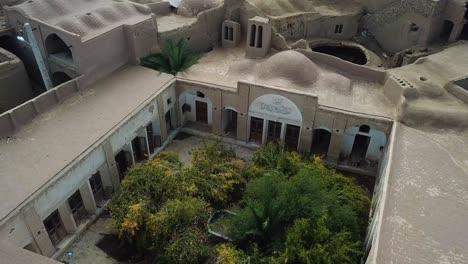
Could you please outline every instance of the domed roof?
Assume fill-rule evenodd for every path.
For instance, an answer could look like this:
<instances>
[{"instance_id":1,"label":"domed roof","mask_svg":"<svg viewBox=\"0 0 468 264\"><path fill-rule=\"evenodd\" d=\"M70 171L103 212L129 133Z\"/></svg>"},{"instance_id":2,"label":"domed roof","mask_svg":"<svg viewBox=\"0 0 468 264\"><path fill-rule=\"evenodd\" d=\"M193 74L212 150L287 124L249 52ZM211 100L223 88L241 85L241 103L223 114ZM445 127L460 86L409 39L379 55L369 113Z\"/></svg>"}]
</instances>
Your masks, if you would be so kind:
<instances>
[{"instance_id":1,"label":"domed roof","mask_svg":"<svg viewBox=\"0 0 468 264\"><path fill-rule=\"evenodd\" d=\"M195 16L199 14L201 12L211 9L220 5L220 0L182 0L178 8L177 14L184 16Z\"/></svg>"},{"instance_id":2,"label":"domed roof","mask_svg":"<svg viewBox=\"0 0 468 264\"><path fill-rule=\"evenodd\" d=\"M256 72L256 76L261 79L268 81L269 83L272 81L281 83L285 81L300 86L310 86L316 82L319 74L317 65L304 55L296 51L289 50L287 51L280 52L272 56L259 65Z\"/></svg>"}]
</instances>

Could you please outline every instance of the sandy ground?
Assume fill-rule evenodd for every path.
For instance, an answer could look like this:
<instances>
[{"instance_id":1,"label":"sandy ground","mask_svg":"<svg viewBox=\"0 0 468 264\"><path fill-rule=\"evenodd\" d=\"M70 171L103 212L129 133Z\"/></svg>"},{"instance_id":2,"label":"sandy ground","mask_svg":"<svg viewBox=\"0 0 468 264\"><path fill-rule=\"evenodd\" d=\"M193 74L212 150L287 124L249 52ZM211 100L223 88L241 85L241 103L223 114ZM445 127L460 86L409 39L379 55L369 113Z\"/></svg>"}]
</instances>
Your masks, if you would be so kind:
<instances>
[{"instance_id":1,"label":"sandy ground","mask_svg":"<svg viewBox=\"0 0 468 264\"><path fill-rule=\"evenodd\" d=\"M170 145L164 150L168 151L172 151L178 153L181 160L185 167L191 163L191 155L193 150L204 147L207 143L208 144L215 141L208 139L190 135L180 132ZM221 143L228 147L233 148L238 158L242 159L248 163L252 160L253 152L252 150L236 145L225 143Z\"/></svg>"}]
</instances>

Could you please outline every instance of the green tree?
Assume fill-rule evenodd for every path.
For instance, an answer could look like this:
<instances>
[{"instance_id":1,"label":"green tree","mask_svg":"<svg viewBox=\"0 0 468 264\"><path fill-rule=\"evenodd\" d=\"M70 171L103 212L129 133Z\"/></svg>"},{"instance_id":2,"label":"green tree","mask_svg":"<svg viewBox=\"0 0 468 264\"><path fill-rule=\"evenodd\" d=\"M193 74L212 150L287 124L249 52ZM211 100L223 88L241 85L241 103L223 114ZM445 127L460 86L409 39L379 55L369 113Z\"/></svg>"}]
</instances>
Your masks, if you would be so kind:
<instances>
[{"instance_id":1,"label":"green tree","mask_svg":"<svg viewBox=\"0 0 468 264\"><path fill-rule=\"evenodd\" d=\"M169 73L174 75L179 72L185 71L193 65L197 63L202 56L202 55L194 53L190 48L186 40L182 38L175 43L171 40L168 40L165 44L163 53L157 54L152 54L145 57L141 59L141 64L142 66L157 70L162 72Z\"/></svg>"}]
</instances>

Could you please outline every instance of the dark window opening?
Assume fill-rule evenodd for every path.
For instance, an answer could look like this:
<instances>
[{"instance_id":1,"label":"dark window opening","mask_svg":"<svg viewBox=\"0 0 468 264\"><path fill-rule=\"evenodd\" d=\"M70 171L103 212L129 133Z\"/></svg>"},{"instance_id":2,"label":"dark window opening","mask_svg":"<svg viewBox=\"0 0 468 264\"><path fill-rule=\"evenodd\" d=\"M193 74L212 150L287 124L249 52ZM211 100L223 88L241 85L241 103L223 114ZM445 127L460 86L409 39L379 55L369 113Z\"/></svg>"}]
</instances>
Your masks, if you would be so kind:
<instances>
[{"instance_id":1,"label":"dark window opening","mask_svg":"<svg viewBox=\"0 0 468 264\"><path fill-rule=\"evenodd\" d=\"M150 123L146 126L146 131L148 142L150 154L153 154L155 150L156 146L155 144L154 135L153 125L154 124Z\"/></svg>"},{"instance_id":2,"label":"dark window opening","mask_svg":"<svg viewBox=\"0 0 468 264\"><path fill-rule=\"evenodd\" d=\"M173 128L172 120L171 115L171 111L169 110L165 115L165 120L167 133L169 134L169 133Z\"/></svg>"},{"instance_id":3,"label":"dark window opening","mask_svg":"<svg viewBox=\"0 0 468 264\"><path fill-rule=\"evenodd\" d=\"M102 179L99 171L94 174L93 174L89 180L89 181L91 188L96 204L98 207L102 207L104 204L105 199L104 190L102 182Z\"/></svg>"},{"instance_id":4,"label":"dark window opening","mask_svg":"<svg viewBox=\"0 0 468 264\"><path fill-rule=\"evenodd\" d=\"M250 141L256 142L261 144L262 143L263 131L263 124L264 120L259 118L253 117L251 117L250 136Z\"/></svg>"},{"instance_id":5,"label":"dark window opening","mask_svg":"<svg viewBox=\"0 0 468 264\"><path fill-rule=\"evenodd\" d=\"M205 94L199 91L197 91L196 94L196 96L201 98L205 98Z\"/></svg>"},{"instance_id":6,"label":"dark window opening","mask_svg":"<svg viewBox=\"0 0 468 264\"><path fill-rule=\"evenodd\" d=\"M288 124L286 127L285 140L285 144L288 149L293 150L297 150L298 144L299 142L300 128L301 127Z\"/></svg>"},{"instance_id":7,"label":"dark window opening","mask_svg":"<svg viewBox=\"0 0 468 264\"><path fill-rule=\"evenodd\" d=\"M237 112L233 110L229 109L225 109L223 113L223 118L227 119L223 121L224 123L224 133L234 137L236 137L237 133L237 120L238 120L237 116Z\"/></svg>"},{"instance_id":8,"label":"dark window opening","mask_svg":"<svg viewBox=\"0 0 468 264\"><path fill-rule=\"evenodd\" d=\"M335 27L335 34L341 34L343 30L343 24L337 24Z\"/></svg>"},{"instance_id":9,"label":"dark window opening","mask_svg":"<svg viewBox=\"0 0 468 264\"><path fill-rule=\"evenodd\" d=\"M132 143L133 154L135 162L139 163L144 161L148 159L149 158L147 153L146 138L144 137L136 137L132 140L131 145Z\"/></svg>"},{"instance_id":10,"label":"dark window opening","mask_svg":"<svg viewBox=\"0 0 468 264\"><path fill-rule=\"evenodd\" d=\"M229 40L229 30L228 26L225 26L224 29L224 38L225 40Z\"/></svg>"},{"instance_id":11,"label":"dark window opening","mask_svg":"<svg viewBox=\"0 0 468 264\"><path fill-rule=\"evenodd\" d=\"M312 143L311 148L311 153L324 159L326 159L330 143L331 137L331 132L324 129L315 129L314 131Z\"/></svg>"},{"instance_id":12,"label":"dark window opening","mask_svg":"<svg viewBox=\"0 0 468 264\"><path fill-rule=\"evenodd\" d=\"M46 50L48 54L49 55L53 55L62 60L69 62L73 62L73 58L72 53L69 46L56 34L51 34L46 38L45 42Z\"/></svg>"},{"instance_id":13,"label":"dark window opening","mask_svg":"<svg viewBox=\"0 0 468 264\"><path fill-rule=\"evenodd\" d=\"M440 37L441 41L445 42L449 41L454 25L453 22L449 21L450 20L445 20L443 24L442 31Z\"/></svg>"},{"instance_id":14,"label":"dark window opening","mask_svg":"<svg viewBox=\"0 0 468 264\"><path fill-rule=\"evenodd\" d=\"M234 28L233 27L229 27L229 39L230 41L234 41Z\"/></svg>"},{"instance_id":15,"label":"dark window opening","mask_svg":"<svg viewBox=\"0 0 468 264\"><path fill-rule=\"evenodd\" d=\"M255 47L255 43L256 31L256 25L251 25L250 40L250 45L251 47Z\"/></svg>"},{"instance_id":16,"label":"dark window opening","mask_svg":"<svg viewBox=\"0 0 468 264\"><path fill-rule=\"evenodd\" d=\"M67 200L71 210L73 217L75 221L76 225L78 225L86 218L87 214L86 210L84 207L82 197L79 191L77 191Z\"/></svg>"},{"instance_id":17,"label":"dark window opening","mask_svg":"<svg viewBox=\"0 0 468 264\"><path fill-rule=\"evenodd\" d=\"M267 142L279 143L281 140L281 132L282 124L278 122L270 121L268 121L268 125Z\"/></svg>"},{"instance_id":18,"label":"dark window opening","mask_svg":"<svg viewBox=\"0 0 468 264\"><path fill-rule=\"evenodd\" d=\"M414 23L411 23L410 27L410 31L415 32L419 31L419 27Z\"/></svg>"},{"instance_id":19,"label":"dark window opening","mask_svg":"<svg viewBox=\"0 0 468 264\"><path fill-rule=\"evenodd\" d=\"M184 103L182 107L182 113L189 112L191 112L191 105L186 103Z\"/></svg>"},{"instance_id":20,"label":"dark window opening","mask_svg":"<svg viewBox=\"0 0 468 264\"><path fill-rule=\"evenodd\" d=\"M54 246L57 246L63 239L66 235L67 233L64 227L59 215L58 210L56 210L50 214L43 222L43 223L50 238Z\"/></svg>"},{"instance_id":21,"label":"dark window opening","mask_svg":"<svg viewBox=\"0 0 468 264\"><path fill-rule=\"evenodd\" d=\"M464 24L462 31L459 37L459 39L464 40L468 40L468 2L465 6L466 9L464 18L466 22L466 24Z\"/></svg>"},{"instance_id":22,"label":"dark window opening","mask_svg":"<svg viewBox=\"0 0 468 264\"><path fill-rule=\"evenodd\" d=\"M132 162L131 153L127 151L123 150L122 149L115 157L115 161L116 161L119 173L120 180L121 180L125 177L128 170L132 165Z\"/></svg>"},{"instance_id":23,"label":"dark window opening","mask_svg":"<svg viewBox=\"0 0 468 264\"><path fill-rule=\"evenodd\" d=\"M337 57L344 60L360 65L365 65L367 62L367 58L364 52L360 49L355 47L347 46L335 46L323 45L325 46L320 46L310 47L313 51L322 53Z\"/></svg>"},{"instance_id":24,"label":"dark window opening","mask_svg":"<svg viewBox=\"0 0 468 264\"><path fill-rule=\"evenodd\" d=\"M367 125L363 125L359 127L359 132L365 133L369 133L370 131L370 127Z\"/></svg>"},{"instance_id":25,"label":"dark window opening","mask_svg":"<svg viewBox=\"0 0 468 264\"><path fill-rule=\"evenodd\" d=\"M359 167L364 163L367 152L370 142L371 137L363 135L357 134L356 134L351 153L350 157L351 163L355 166Z\"/></svg>"},{"instance_id":26,"label":"dark window opening","mask_svg":"<svg viewBox=\"0 0 468 264\"><path fill-rule=\"evenodd\" d=\"M170 105L172 102L171 98L168 98L167 101L167 105Z\"/></svg>"},{"instance_id":27,"label":"dark window opening","mask_svg":"<svg viewBox=\"0 0 468 264\"><path fill-rule=\"evenodd\" d=\"M264 27L260 26L258 28L258 33L257 48L262 48L263 44L263 28Z\"/></svg>"}]
</instances>

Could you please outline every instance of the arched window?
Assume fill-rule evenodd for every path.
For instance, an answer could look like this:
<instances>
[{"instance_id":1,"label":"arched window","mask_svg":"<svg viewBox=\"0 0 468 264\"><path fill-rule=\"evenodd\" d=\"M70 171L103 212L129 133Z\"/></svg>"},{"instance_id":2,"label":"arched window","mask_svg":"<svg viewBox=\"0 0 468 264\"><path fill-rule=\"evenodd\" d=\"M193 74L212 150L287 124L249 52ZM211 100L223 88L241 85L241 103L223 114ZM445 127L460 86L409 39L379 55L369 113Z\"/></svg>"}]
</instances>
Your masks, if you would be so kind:
<instances>
[{"instance_id":1,"label":"arched window","mask_svg":"<svg viewBox=\"0 0 468 264\"><path fill-rule=\"evenodd\" d=\"M369 133L370 131L370 127L367 125L363 125L359 127L359 132L365 133Z\"/></svg>"},{"instance_id":2,"label":"arched window","mask_svg":"<svg viewBox=\"0 0 468 264\"><path fill-rule=\"evenodd\" d=\"M257 48L262 48L263 45L262 41L263 43L263 27L261 26L259 26L258 31L258 37L257 44Z\"/></svg>"},{"instance_id":3,"label":"arched window","mask_svg":"<svg viewBox=\"0 0 468 264\"><path fill-rule=\"evenodd\" d=\"M250 38L250 45L251 47L255 47L255 43L256 31L256 25L252 25L251 27Z\"/></svg>"},{"instance_id":4,"label":"arched window","mask_svg":"<svg viewBox=\"0 0 468 264\"><path fill-rule=\"evenodd\" d=\"M205 98L205 94L199 91L196 92L197 97L204 98Z\"/></svg>"},{"instance_id":5,"label":"arched window","mask_svg":"<svg viewBox=\"0 0 468 264\"><path fill-rule=\"evenodd\" d=\"M62 59L66 60L73 61L73 58L72 53L69 46L56 34L51 34L46 38L45 43L46 50L49 56L50 55L54 55L61 58Z\"/></svg>"}]
</instances>

